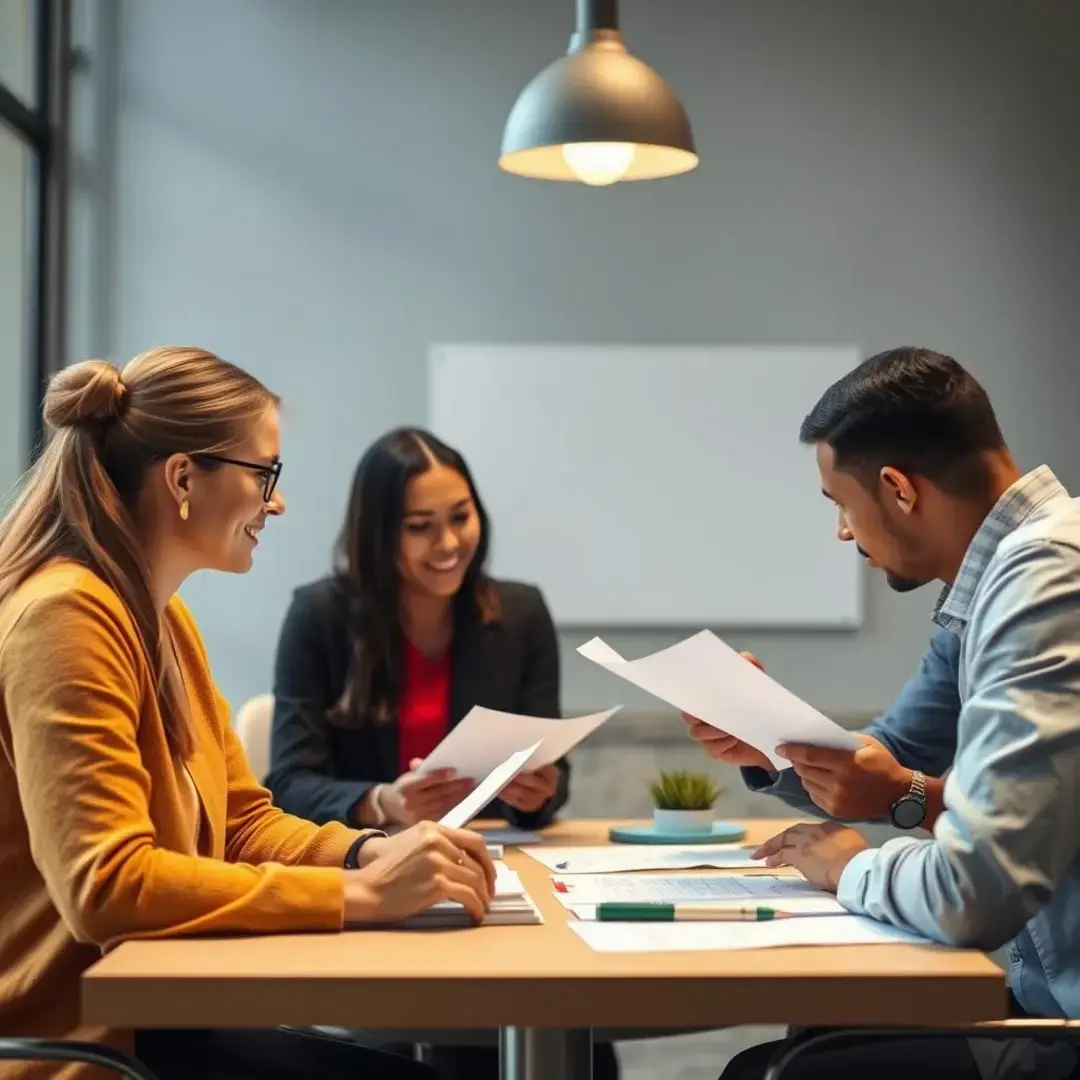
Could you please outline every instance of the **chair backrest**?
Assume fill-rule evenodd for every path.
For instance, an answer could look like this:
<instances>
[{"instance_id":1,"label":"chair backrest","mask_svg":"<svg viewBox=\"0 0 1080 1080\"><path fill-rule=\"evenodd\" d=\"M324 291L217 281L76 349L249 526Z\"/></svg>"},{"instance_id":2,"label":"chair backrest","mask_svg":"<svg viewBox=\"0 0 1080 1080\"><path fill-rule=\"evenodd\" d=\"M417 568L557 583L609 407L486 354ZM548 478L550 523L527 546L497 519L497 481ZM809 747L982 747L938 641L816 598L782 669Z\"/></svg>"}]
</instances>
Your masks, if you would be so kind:
<instances>
[{"instance_id":1,"label":"chair backrest","mask_svg":"<svg viewBox=\"0 0 1080 1080\"><path fill-rule=\"evenodd\" d=\"M237 733L243 745L252 771L261 784L269 773L271 730L274 702L274 695L267 693L253 698L246 702L236 715L235 726Z\"/></svg>"}]
</instances>

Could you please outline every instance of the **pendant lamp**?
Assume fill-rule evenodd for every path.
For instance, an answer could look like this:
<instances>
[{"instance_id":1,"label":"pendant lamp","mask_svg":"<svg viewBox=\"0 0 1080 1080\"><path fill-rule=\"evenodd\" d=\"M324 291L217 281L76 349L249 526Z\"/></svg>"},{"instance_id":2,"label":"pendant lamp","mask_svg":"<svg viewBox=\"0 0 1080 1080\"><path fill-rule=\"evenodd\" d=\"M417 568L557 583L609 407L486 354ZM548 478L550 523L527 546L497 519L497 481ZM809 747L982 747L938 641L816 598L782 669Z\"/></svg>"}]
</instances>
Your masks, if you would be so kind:
<instances>
[{"instance_id":1,"label":"pendant lamp","mask_svg":"<svg viewBox=\"0 0 1080 1080\"><path fill-rule=\"evenodd\" d=\"M577 27L570 40L568 53L540 72L519 95L505 124L499 166L507 172L537 179L581 182L591 186L604 186L620 181L652 179L687 172L699 164L690 125L683 106L669 85L647 65L630 54L618 29L618 0L577 0Z\"/></svg>"}]
</instances>

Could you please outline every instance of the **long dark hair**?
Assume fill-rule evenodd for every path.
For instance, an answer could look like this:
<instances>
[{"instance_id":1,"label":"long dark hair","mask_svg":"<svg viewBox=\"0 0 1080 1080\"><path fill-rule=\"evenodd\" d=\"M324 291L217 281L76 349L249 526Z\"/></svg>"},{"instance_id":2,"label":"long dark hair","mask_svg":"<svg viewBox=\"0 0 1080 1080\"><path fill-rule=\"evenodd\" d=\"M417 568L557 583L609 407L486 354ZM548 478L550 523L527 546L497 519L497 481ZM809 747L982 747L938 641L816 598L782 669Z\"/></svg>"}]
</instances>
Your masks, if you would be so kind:
<instances>
[{"instance_id":1,"label":"long dark hair","mask_svg":"<svg viewBox=\"0 0 1080 1080\"><path fill-rule=\"evenodd\" d=\"M335 574L352 595L351 614L352 657L344 693L330 715L337 724L353 727L395 720L399 693L402 644L398 558L404 512L406 486L411 479L438 464L456 470L466 482L480 524L480 536L461 588L452 600L455 629L470 620L488 620L498 615L497 597L485 567L490 543L489 519L463 455L426 430L404 426L382 435L363 455L354 473L345 519L335 550Z\"/></svg>"}]
</instances>

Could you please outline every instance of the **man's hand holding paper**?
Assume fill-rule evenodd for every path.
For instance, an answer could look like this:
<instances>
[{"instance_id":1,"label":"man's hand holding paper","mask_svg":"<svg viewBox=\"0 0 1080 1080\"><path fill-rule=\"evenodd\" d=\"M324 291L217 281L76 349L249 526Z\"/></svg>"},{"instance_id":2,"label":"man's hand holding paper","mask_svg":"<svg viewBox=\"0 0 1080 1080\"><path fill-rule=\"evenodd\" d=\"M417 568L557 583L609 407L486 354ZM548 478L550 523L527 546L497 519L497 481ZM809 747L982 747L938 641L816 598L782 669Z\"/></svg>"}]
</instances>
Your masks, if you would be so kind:
<instances>
[{"instance_id":1,"label":"man's hand holding paper","mask_svg":"<svg viewBox=\"0 0 1080 1080\"><path fill-rule=\"evenodd\" d=\"M700 744L707 754L715 760L742 767L757 767L771 770L773 766L769 758L763 753L742 740L694 716L684 712L679 714L686 725L691 738ZM764 672L764 667L759 659L749 652L743 651L739 654L746 660Z\"/></svg>"},{"instance_id":2,"label":"man's hand holding paper","mask_svg":"<svg viewBox=\"0 0 1080 1080\"><path fill-rule=\"evenodd\" d=\"M734 650L709 631L703 631L675 645L638 660L627 661L597 637L579 648L579 653L694 718L737 741L721 743L715 755L731 761L734 755L746 756L745 764L762 764L774 770L788 769L792 763L777 753L777 746L789 742L849 751L860 748L859 740L766 675L759 665ZM760 759L746 753L737 743L742 743L761 754Z\"/></svg>"},{"instance_id":3,"label":"man's hand holding paper","mask_svg":"<svg viewBox=\"0 0 1080 1080\"><path fill-rule=\"evenodd\" d=\"M860 733L855 736L860 745L855 749L837 750L797 743L783 744L776 748L778 754L789 761L813 803L835 819L860 820L887 816L891 807L911 786L912 771L901 764L880 741L868 735ZM765 754L734 736L683 712L682 718L692 739L700 744L710 757L736 766L772 769L772 763ZM742 652L742 657L764 671L761 662L750 653Z\"/></svg>"}]
</instances>

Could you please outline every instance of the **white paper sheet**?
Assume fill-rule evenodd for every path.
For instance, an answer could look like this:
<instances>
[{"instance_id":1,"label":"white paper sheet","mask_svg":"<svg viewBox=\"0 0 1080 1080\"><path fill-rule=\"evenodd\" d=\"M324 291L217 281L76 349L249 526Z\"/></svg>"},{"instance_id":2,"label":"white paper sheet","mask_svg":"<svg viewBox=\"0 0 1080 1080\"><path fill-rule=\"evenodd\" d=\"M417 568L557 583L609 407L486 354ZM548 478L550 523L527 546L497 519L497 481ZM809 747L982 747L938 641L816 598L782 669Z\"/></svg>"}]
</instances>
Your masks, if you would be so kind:
<instances>
[{"instance_id":1,"label":"white paper sheet","mask_svg":"<svg viewBox=\"0 0 1080 1080\"><path fill-rule=\"evenodd\" d=\"M534 744L516 752L494 768L464 799L440 819L440 823L453 828L463 828L524 768L540 744Z\"/></svg>"},{"instance_id":2,"label":"white paper sheet","mask_svg":"<svg viewBox=\"0 0 1080 1080\"><path fill-rule=\"evenodd\" d=\"M526 895L526 890L517 872L511 869L501 861L495 861L496 877L494 895L498 897L519 896Z\"/></svg>"},{"instance_id":3,"label":"white paper sheet","mask_svg":"<svg viewBox=\"0 0 1080 1080\"><path fill-rule=\"evenodd\" d=\"M786 689L706 629L670 647L634 661L626 661L598 637L579 647L577 652L671 705L745 741L768 756L778 770L790 767L790 763L777 756L774 749L785 741L838 749L856 749L861 745L858 739Z\"/></svg>"},{"instance_id":4,"label":"white paper sheet","mask_svg":"<svg viewBox=\"0 0 1080 1080\"><path fill-rule=\"evenodd\" d=\"M535 769L558 760L605 722L619 707L577 718L555 719L527 716L475 706L444 738L425 760L418 771L425 772L447 767L455 769L459 776L478 778L486 775L509 755L531 744L539 745L527 768Z\"/></svg>"},{"instance_id":5,"label":"white paper sheet","mask_svg":"<svg viewBox=\"0 0 1080 1080\"><path fill-rule=\"evenodd\" d=\"M749 858L756 845L721 845L685 846L617 845L600 847L546 847L526 852L530 857L562 875L612 873L651 870L679 870L699 868L746 869L764 865L763 861L754 861Z\"/></svg>"},{"instance_id":6,"label":"white paper sheet","mask_svg":"<svg viewBox=\"0 0 1080 1080\"><path fill-rule=\"evenodd\" d=\"M553 882L556 898L565 906L611 902L654 903L710 903L714 901L731 901L739 903L762 901L774 906L789 898L821 899L834 899L801 877L759 876L718 874L673 875L628 874L624 875L580 875L568 878L554 877Z\"/></svg>"},{"instance_id":7,"label":"white paper sheet","mask_svg":"<svg viewBox=\"0 0 1080 1080\"><path fill-rule=\"evenodd\" d=\"M637 923L577 921L570 924L573 931L595 951L632 953L727 950L819 945L928 944L925 940L862 916L838 915L821 918L798 918L761 922L707 922Z\"/></svg>"}]
</instances>

